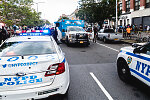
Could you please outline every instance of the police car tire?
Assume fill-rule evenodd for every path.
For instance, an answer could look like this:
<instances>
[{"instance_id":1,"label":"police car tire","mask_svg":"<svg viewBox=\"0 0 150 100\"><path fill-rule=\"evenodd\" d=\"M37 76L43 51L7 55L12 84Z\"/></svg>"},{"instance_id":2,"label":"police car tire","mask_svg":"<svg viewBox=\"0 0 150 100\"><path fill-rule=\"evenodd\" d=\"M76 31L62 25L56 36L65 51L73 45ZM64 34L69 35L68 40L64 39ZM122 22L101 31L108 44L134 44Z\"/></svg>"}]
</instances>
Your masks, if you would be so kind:
<instances>
[{"instance_id":1,"label":"police car tire","mask_svg":"<svg viewBox=\"0 0 150 100\"><path fill-rule=\"evenodd\" d=\"M69 86L66 92L66 93L61 96L61 100L68 100L68 98Z\"/></svg>"},{"instance_id":2,"label":"police car tire","mask_svg":"<svg viewBox=\"0 0 150 100\"><path fill-rule=\"evenodd\" d=\"M126 83L129 83L130 81L131 76L129 68L126 62L124 61L126 60L121 59L117 61L117 67L118 75L121 80Z\"/></svg>"}]
</instances>

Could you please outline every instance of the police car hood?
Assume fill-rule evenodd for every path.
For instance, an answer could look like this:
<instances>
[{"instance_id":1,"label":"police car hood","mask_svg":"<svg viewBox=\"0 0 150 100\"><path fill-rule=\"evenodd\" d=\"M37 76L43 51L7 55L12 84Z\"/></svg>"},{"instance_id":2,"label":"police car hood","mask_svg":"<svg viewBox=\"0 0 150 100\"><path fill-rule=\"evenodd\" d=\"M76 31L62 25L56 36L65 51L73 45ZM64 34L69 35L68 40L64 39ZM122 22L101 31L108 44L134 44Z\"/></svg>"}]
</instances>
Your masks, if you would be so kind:
<instances>
[{"instance_id":1,"label":"police car hood","mask_svg":"<svg viewBox=\"0 0 150 100\"><path fill-rule=\"evenodd\" d=\"M50 76L46 77L45 76L46 72L50 65L58 63L60 63L60 61L57 54L52 54L48 55L40 55L26 56L20 57L22 56L8 57L0 57L0 69L1 67L0 74L0 92L3 91L10 91L14 90L15 91L25 89L29 89L36 88L44 86L51 85L53 82L55 78L55 75Z\"/></svg>"},{"instance_id":2,"label":"police car hood","mask_svg":"<svg viewBox=\"0 0 150 100\"><path fill-rule=\"evenodd\" d=\"M51 54L47 55L39 55L27 56L23 56L7 57L0 57L0 65L1 69L0 72L0 76L3 75L16 75L18 73L25 73L27 74L39 72L47 70L50 65L54 64L59 63L58 55L56 54Z\"/></svg>"},{"instance_id":3,"label":"police car hood","mask_svg":"<svg viewBox=\"0 0 150 100\"><path fill-rule=\"evenodd\" d=\"M129 52L133 52L134 49L136 49L131 46L127 46L129 47L125 47L121 48L122 51Z\"/></svg>"}]
</instances>

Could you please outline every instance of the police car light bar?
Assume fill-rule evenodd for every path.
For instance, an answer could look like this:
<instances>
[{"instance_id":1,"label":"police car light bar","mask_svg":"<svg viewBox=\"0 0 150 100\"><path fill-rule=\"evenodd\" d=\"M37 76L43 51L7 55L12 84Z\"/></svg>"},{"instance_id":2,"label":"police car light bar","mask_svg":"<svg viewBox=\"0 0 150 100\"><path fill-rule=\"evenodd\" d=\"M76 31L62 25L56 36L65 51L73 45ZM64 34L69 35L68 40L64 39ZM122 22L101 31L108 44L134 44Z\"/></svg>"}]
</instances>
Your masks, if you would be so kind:
<instances>
[{"instance_id":1,"label":"police car light bar","mask_svg":"<svg viewBox=\"0 0 150 100\"><path fill-rule=\"evenodd\" d=\"M43 30L43 33L42 31L34 32L24 33L20 33L17 35L22 36L38 36L51 35L51 32L48 30Z\"/></svg>"}]
</instances>

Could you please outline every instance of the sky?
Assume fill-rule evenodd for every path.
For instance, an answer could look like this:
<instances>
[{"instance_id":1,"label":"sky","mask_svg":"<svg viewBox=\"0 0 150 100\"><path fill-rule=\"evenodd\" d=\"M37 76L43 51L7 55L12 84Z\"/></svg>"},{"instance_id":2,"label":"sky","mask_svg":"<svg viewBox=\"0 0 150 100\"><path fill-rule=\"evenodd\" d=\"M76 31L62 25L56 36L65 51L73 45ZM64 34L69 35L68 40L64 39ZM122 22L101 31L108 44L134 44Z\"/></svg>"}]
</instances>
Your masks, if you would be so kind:
<instances>
[{"instance_id":1,"label":"sky","mask_svg":"<svg viewBox=\"0 0 150 100\"><path fill-rule=\"evenodd\" d=\"M32 6L37 12L37 4L35 3L39 2L38 5L38 11L43 13L42 14L42 16L41 14L42 19L46 19L50 21L52 23L58 20L59 17L63 14L69 15L73 12L74 12L78 5L78 0L32 0L35 2L33 6Z\"/></svg>"}]
</instances>

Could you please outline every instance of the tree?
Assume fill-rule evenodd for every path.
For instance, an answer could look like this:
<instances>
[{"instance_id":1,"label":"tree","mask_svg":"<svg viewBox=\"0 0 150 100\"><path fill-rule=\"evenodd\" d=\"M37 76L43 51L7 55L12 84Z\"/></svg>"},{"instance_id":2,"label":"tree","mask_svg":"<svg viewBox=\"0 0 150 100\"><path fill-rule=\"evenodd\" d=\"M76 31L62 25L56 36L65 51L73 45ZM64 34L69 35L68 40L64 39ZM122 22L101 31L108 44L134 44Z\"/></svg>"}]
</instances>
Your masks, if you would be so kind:
<instances>
[{"instance_id":1,"label":"tree","mask_svg":"<svg viewBox=\"0 0 150 100\"><path fill-rule=\"evenodd\" d=\"M82 19L88 22L89 23L96 23L96 22L101 26L103 23L105 19L107 19L111 20L114 15L115 17L115 0L102 0L101 2L97 3L96 3L92 0L81 0L79 12L75 15L78 17L81 19Z\"/></svg>"},{"instance_id":2,"label":"tree","mask_svg":"<svg viewBox=\"0 0 150 100\"><path fill-rule=\"evenodd\" d=\"M20 25L36 26L41 24L42 20L41 22L40 17L41 13L39 12L38 14L33 8L32 10L31 6L33 2L33 0L2 0L2 4L1 2L0 7L1 11L0 16L2 16L1 22L2 21L8 25L8 26L11 25L15 24Z\"/></svg>"},{"instance_id":3,"label":"tree","mask_svg":"<svg viewBox=\"0 0 150 100\"><path fill-rule=\"evenodd\" d=\"M57 20L60 21L63 19L70 19L67 17L62 17Z\"/></svg>"}]
</instances>

